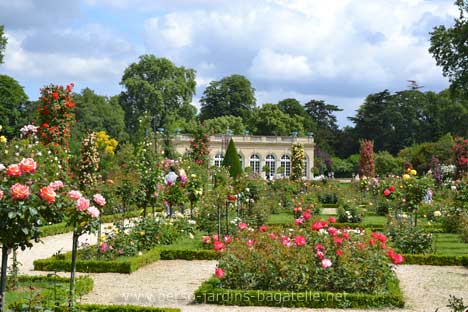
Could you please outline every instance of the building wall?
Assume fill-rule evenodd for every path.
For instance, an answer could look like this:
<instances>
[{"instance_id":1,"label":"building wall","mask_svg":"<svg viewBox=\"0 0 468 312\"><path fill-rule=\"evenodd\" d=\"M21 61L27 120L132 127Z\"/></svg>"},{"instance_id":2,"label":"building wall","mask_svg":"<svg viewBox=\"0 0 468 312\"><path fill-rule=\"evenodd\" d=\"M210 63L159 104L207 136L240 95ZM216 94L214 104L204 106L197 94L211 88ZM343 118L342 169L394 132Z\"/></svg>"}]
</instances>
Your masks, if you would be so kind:
<instances>
[{"instance_id":1,"label":"building wall","mask_svg":"<svg viewBox=\"0 0 468 312\"><path fill-rule=\"evenodd\" d=\"M219 135L210 137L210 157L211 165L215 165L215 158L217 155L224 156L230 137L234 140L238 152L241 158L242 168L251 167L251 159L253 155L257 155L260 161L253 164L259 164L258 168L261 175L265 178L265 174L262 169L266 163L268 154L273 156L276 170L281 166L281 158L287 156L291 157L291 151L290 149L292 144L298 142L303 144L306 157L306 162L307 172L303 175L309 179L313 177L314 142L313 137L291 137L269 136L254 136L250 135L242 136L237 136ZM189 145L192 137L185 135L177 135L174 142L176 147L176 151L182 154L189 150ZM276 172L276 177L282 176Z\"/></svg>"}]
</instances>

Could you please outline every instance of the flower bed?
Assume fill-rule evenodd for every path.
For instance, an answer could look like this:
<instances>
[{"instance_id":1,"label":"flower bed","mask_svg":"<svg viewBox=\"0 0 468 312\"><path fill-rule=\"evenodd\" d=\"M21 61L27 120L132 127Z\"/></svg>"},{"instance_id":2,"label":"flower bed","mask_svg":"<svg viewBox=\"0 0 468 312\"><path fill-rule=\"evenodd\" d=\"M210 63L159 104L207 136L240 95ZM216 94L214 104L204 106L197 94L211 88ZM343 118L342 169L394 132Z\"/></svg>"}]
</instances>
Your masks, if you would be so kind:
<instances>
[{"instance_id":1,"label":"flower bed","mask_svg":"<svg viewBox=\"0 0 468 312\"><path fill-rule=\"evenodd\" d=\"M264 225L257 230L249 229L245 223L239 224L240 231L237 237L203 237L207 242L212 243L214 250L221 254L218 267L215 272L218 279L202 286L197 294L205 296L202 300L224 304L263 305L259 297L270 296L265 305L284 305L287 299L276 299L289 295L291 302L286 306L329 307L341 307L342 299L323 300L323 296L332 293L335 297L344 293L350 295L346 304L354 307L403 306L403 301L397 284L396 278L389 260L395 264L403 263L403 257L386 246L387 237L381 233L337 228L333 226L334 218L330 217L329 222L318 219L312 221L310 214L303 214L300 221L288 229L270 230ZM245 299L233 298L206 298L210 294L242 294Z\"/></svg>"},{"instance_id":2,"label":"flower bed","mask_svg":"<svg viewBox=\"0 0 468 312\"><path fill-rule=\"evenodd\" d=\"M87 304L85 305L79 305L80 311L95 312L179 312L182 310L175 308L160 308L148 307L129 305L101 305Z\"/></svg>"}]
</instances>

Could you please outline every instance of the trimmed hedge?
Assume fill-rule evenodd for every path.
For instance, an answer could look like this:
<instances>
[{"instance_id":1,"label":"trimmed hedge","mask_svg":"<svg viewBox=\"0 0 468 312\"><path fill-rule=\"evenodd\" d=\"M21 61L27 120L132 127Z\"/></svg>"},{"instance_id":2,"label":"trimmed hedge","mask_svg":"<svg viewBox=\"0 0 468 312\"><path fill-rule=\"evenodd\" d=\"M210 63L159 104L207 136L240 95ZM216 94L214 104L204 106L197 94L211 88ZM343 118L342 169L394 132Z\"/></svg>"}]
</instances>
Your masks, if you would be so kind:
<instances>
[{"instance_id":1,"label":"trimmed hedge","mask_svg":"<svg viewBox=\"0 0 468 312\"><path fill-rule=\"evenodd\" d=\"M40 237L44 237L61 234L67 233L73 231L73 229L71 226L67 226L63 221L62 223L47 225L40 227ZM133 218L138 217L142 215L142 210L133 210L124 214L120 213L109 215L105 215L101 216L101 223L110 223L128 218Z\"/></svg>"},{"instance_id":2,"label":"trimmed hedge","mask_svg":"<svg viewBox=\"0 0 468 312\"><path fill-rule=\"evenodd\" d=\"M195 301L199 303L207 303L225 305L254 306L295 307L320 308L361 308L400 307L404 307L404 301L402 293L400 289L398 280L394 278L388 281L388 292L378 294L350 293L314 292L316 291L302 292L272 291L254 290L236 290L224 289L217 287L219 280L215 278L212 278L204 283L195 291Z\"/></svg>"},{"instance_id":3,"label":"trimmed hedge","mask_svg":"<svg viewBox=\"0 0 468 312\"><path fill-rule=\"evenodd\" d=\"M49 275L37 276L21 275L17 277L20 283L48 282L69 283L71 278ZM75 285L75 289L77 293L83 295L88 293L92 291L94 287L94 282L91 277L87 276L81 276L76 278Z\"/></svg>"},{"instance_id":4,"label":"trimmed hedge","mask_svg":"<svg viewBox=\"0 0 468 312\"><path fill-rule=\"evenodd\" d=\"M127 257L112 261L106 260L82 260L78 259L76 265L76 272L97 273L131 273L144 266L160 260L160 253L159 249L155 248L144 253L140 256ZM34 266L34 270L41 271L50 271L69 272L71 268L71 252L54 256L49 258L36 260L33 262Z\"/></svg>"},{"instance_id":5,"label":"trimmed hedge","mask_svg":"<svg viewBox=\"0 0 468 312\"><path fill-rule=\"evenodd\" d=\"M213 250L206 250L202 249L198 250L173 249L172 249L161 249L160 254L161 260L172 260L176 259L189 260L215 260L219 258L219 254L218 254Z\"/></svg>"},{"instance_id":6,"label":"trimmed hedge","mask_svg":"<svg viewBox=\"0 0 468 312\"><path fill-rule=\"evenodd\" d=\"M328 204L322 203L321 206L323 208L338 208L341 206L337 203L338 204Z\"/></svg>"},{"instance_id":7,"label":"trimmed hedge","mask_svg":"<svg viewBox=\"0 0 468 312\"><path fill-rule=\"evenodd\" d=\"M468 256L452 256L448 255L426 254L404 254L405 261L404 264L432 265L437 266L448 266L452 265L459 266L468 266Z\"/></svg>"},{"instance_id":8,"label":"trimmed hedge","mask_svg":"<svg viewBox=\"0 0 468 312\"><path fill-rule=\"evenodd\" d=\"M148 307L129 305L106 305L86 304L82 304L84 305L79 305L80 311L97 312L179 312L182 310L175 308L160 308Z\"/></svg>"}]
</instances>

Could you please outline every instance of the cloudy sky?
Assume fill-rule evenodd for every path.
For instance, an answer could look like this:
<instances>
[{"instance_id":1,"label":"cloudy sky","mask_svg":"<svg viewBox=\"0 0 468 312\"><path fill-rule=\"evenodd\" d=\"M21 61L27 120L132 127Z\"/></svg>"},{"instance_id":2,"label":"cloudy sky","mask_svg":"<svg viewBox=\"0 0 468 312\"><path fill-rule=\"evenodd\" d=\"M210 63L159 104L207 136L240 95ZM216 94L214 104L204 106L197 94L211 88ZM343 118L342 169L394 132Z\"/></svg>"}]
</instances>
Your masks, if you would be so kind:
<instances>
[{"instance_id":1,"label":"cloudy sky","mask_svg":"<svg viewBox=\"0 0 468 312\"><path fill-rule=\"evenodd\" d=\"M159 57L167 57L178 65L193 68L197 71L197 94L193 102L198 106L198 100L209 82L234 73L245 75L256 89L257 103L276 102L284 98L293 97L303 102L312 99L323 99L344 109L339 115L340 125L350 124L345 117L352 116L367 94L388 89L394 91L406 88L408 79L415 80L427 90L439 91L448 85L428 51L429 31L438 24L451 25L458 13L452 0L179 0L0 0L0 24L5 25L8 42L4 64L0 65L0 73L10 75L19 81L31 99L38 97L40 87L50 83L65 84L74 81L78 89L89 87L104 95L114 95L121 91L119 83L124 69L142 54L151 53Z\"/></svg>"}]
</instances>

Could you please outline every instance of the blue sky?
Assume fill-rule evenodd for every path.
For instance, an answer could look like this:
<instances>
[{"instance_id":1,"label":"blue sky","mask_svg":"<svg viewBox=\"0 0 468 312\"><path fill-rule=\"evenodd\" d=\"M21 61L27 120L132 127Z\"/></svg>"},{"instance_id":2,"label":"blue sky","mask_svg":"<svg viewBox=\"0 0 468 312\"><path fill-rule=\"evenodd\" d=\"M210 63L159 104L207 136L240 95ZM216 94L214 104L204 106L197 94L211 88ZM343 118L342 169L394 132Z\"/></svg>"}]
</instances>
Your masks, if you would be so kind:
<instances>
[{"instance_id":1,"label":"blue sky","mask_svg":"<svg viewBox=\"0 0 468 312\"><path fill-rule=\"evenodd\" d=\"M209 82L231 74L243 74L250 80L256 90L257 105L294 96L303 103L311 99L321 99L345 109L338 116L340 125L350 124L345 117L353 115L367 94L388 89L395 91L405 89L409 79L415 80L427 90L439 91L447 87L448 83L428 52L430 30L440 24L451 25L458 12L450 0L239 0L82 0L78 1L42 0L0 0L0 24L4 24L9 41L0 73L10 75L19 81L31 99L37 99L41 87L50 83L61 84L75 83L78 90L88 87L103 95L114 95L122 91L119 83L124 70L130 63L137 61L139 55L150 53L170 59L178 65L193 68L197 71L197 93L194 99L195 106Z\"/></svg>"}]
</instances>

